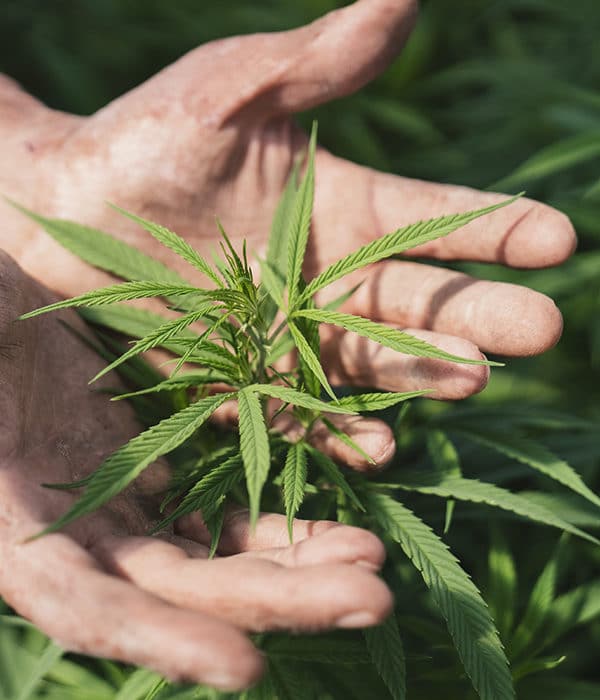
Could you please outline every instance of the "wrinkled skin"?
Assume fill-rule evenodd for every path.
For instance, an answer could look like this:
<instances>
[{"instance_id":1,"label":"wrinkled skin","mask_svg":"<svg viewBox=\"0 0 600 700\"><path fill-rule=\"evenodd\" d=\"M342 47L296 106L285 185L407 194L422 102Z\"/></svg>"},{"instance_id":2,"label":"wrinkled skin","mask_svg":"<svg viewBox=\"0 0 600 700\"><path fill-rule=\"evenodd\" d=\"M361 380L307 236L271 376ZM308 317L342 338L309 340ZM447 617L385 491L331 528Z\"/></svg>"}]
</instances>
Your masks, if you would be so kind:
<instances>
[{"instance_id":1,"label":"wrinkled skin","mask_svg":"<svg viewBox=\"0 0 600 700\"><path fill-rule=\"evenodd\" d=\"M141 536L154 516L152 495L164 478L160 466L109 508L62 533L25 546L20 540L67 508L71 495L45 491L37 484L81 476L137 430L126 406L106 407L105 399L85 387L100 362L51 317L20 324L10 322L21 312L46 302L48 293L3 258L0 309L2 447L0 481L1 556L0 593L21 612L71 648L152 666L174 677L193 679L228 688L248 684L260 674L260 658L232 623L247 629L282 627L306 628L367 624L382 619L390 605L389 593L373 574L383 557L380 541L363 531L324 523L296 525L298 544L287 548L285 528L278 516L264 516L254 536L248 536L245 514L234 514L227 523L222 560L204 562L206 534L198 520L182 523L171 543ZM238 245L244 237L255 252L264 251L272 213L295 157L306 147L306 137L292 124L291 114L354 91L378 74L398 54L414 23L417 8L412 0L362 0L293 32L231 38L200 47L94 115L84 118L48 110L7 78L0 78L1 191L36 211L106 229L190 276L188 267L104 204L105 199L176 230L205 254L216 246L215 214ZM404 261L386 261L337 286L332 295L364 278L364 283L345 309L413 332L446 350L477 359L482 351L515 356L537 355L553 345L561 335L562 319L551 299L522 287L476 280L450 270ZM416 220L481 207L501 199L501 195L382 174L342 160L320 148L317 155L314 227L305 272L308 278L345 253L382 234ZM530 268L560 264L575 248L574 230L563 214L525 198L444 238L415 250L419 256L495 262ZM400 356L351 335L323 328L324 356L331 381L400 391L433 387L435 398L459 399L481 390L488 380L488 368ZM32 276L61 295L73 295L112 281L75 258L2 202L0 244ZM383 423L351 420L348 431L382 464L393 452L392 435ZM339 445L326 445L340 460L349 457Z\"/></svg>"},{"instance_id":2,"label":"wrinkled skin","mask_svg":"<svg viewBox=\"0 0 600 700\"><path fill-rule=\"evenodd\" d=\"M294 544L290 545L284 516L262 515L254 535L249 533L246 511L229 512L217 560L207 560L208 534L198 516L190 516L160 538L144 536L158 516L158 496L168 477L166 465L159 463L143 474L134 485L98 512L78 521L62 532L28 543L23 542L65 511L75 495L46 489L39 484L82 478L139 430L130 406L110 404L106 395L90 389L86 380L101 368L103 361L66 326L87 332L75 313L58 314L23 323L15 320L25 308L50 302L54 297L4 254L0 258L0 354L2 358L0 387L0 591L7 602L67 648L149 666L173 678L207 683L226 689L240 688L258 679L262 668L261 657L242 631L289 628L299 630L370 625L382 621L393 603L388 589L376 574L384 559L383 545L375 536L363 530L330 522L295 521ZM115 387L116 377L109 377L107 385Z\"/></svg>"}]
</instances>

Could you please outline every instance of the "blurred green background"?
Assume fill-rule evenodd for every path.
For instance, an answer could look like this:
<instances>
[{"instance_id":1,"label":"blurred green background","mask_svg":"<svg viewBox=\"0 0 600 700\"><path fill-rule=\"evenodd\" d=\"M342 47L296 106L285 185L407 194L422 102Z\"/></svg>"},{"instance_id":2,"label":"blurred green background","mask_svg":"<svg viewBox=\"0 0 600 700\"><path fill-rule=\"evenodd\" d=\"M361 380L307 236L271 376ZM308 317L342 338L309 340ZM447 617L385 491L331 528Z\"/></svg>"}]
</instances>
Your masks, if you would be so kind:
<instances>
[{"instance_id":1,"label":"blurred green background","mask_svg":"<svg viewBox=\"0 0 600 700\"><path fill-rule=\"evenodd\" d=\"M360 93L299 117L305 122L318 115L321 141L337 154L393 173L510 192L523 190L569 214L581 238L577 255L561 269L529 272L471 263L454 266L487 278L519 282L554 296L565 316L565 334L559 346L541 358L514 361L493 376L489 389L465 405L483 420L503 414L505 430L528 428L517 414L542 415L555 411L589 420L588 429L570 429L567 421L538 420L535 435L576 468L597 491L600 444L600 6L599 0L423 0L419 24L403 54L386 73ZM199 43L231 34L296 27L342 4L329 0L233 0L223 4L186 0L3 0L0 9L0 68L53 107L88 115ZM0 625L0 700L25 700L30 697L94 699L144 697L152 679L103 662L53 662L52 650L37 633L7 624ZM525 700L598 700L600 696L600 587L598 550L576 543L570 549L570 563L558 584L558 593L578 587L585 594L546 651L550 660L568 656L558 669L531 675L518 691ZM517 621L539 574L558 538L555 532L503 520L504 550L512 556L519 580L510 589ZM486 527L473 537L475 510L463 509L449 538L455 551L488 595L494 596L490 538ZM508 459L471 446L462 451L464 469L506 485L529 489L539 483ZM597 513L587 512L579 501L558 496L548 503L570 521L595 529L600 525ZM430 675L411 697L453 697L446 679ZM442 408L418 407L416 421L430 421ZM55 670L41 682L40 657ZM122 696L114 693L129 677L131 685ZM8 672L20 658L20 670ZM431 517L440 517L439 505Z\"/></svg>"}]
</instances>

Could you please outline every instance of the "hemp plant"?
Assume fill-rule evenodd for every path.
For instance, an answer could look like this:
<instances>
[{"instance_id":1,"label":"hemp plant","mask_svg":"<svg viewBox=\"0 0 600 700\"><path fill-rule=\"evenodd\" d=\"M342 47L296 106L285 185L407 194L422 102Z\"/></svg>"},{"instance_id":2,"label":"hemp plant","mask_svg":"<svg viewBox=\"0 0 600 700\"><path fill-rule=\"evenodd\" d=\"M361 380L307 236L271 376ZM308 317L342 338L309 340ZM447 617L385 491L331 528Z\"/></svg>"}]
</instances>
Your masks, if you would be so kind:
<instances>
[{"instance_id":1,"label":"hemp plant","mask_svg":"<svg viewBox=\"0 0 600 700\"><path fill-rule=\"evenodd\" d=\"M122 371L140 361L139 355L158 347L172 352L174 366L168 378L151 372L151 383L112 398L133 400L170 396L168 415L123 445L83 480L69 484L53 484L54 488L82 488L81 496L66 513L37 536L56 530L107 503L161 456L172 454L173 477L162 506L171 510L154 528L158 531L185 514L199 510L212 535L211 556L216 552L228 497L249 505L251 525L257 521L264 487L277 491L292 534L292 522L306 498L332 493L338 505L338 517L381 530L388 539L398 543L422 577L447 624L456 651L479 696L485 700L514 698L513 682L498 632L480 592L437 534L393 495L398 489L448 498L448 519L454 499L486 503L596 542L597 540L539 504L498 486L464 478L453 465L456 455L442 432L434 433L428 443L437 474L406 474L402 481L389 484L346 473L330 457L311 444L311 431L319 420L334 435L368 459L352 439L327 418L329 414L356 414L387 409L428 392L372 392L338 397L329 383L320 356L319 325L330 323L401 353L469 364L499 364L454 356L402 331L338 310L356 289L320 308L317 295L331 284L365 267L446 235L468 223L514 201L514 197L485 208L408 225L372 241L334 263L310 280L304 280L303 267L312 217L316 131L313 127L302 179L299 164L293 170L274 217L266 258L260 261L260 281L255 278L245 245L236 251L221 224L221 256L206 260L176 233L136 215L118 209L207 278L207 288L196 287L173 270L107 234L70 222L46 218L19 207L60 243L86 261L127 280L25 313L24 319L59 309L78 307L85 320L138 338L128 349L103 369L92 381L115 369ZM405 698L405 661L397 622L393 616L382 626L365 632L366 647L393 698ZM226 401L236 401L240 428L225 447L210 447L201 429ZM600 501L568 465L551 476L597 505ZM123 303L157 296L178 316L169 318ZM294 439L277 431L275 417L288 410L301 429ZM296 362L282 370L279 360L292 353ZM184 448L185 459L173 458Z\"/></svg>"}]
</instances>

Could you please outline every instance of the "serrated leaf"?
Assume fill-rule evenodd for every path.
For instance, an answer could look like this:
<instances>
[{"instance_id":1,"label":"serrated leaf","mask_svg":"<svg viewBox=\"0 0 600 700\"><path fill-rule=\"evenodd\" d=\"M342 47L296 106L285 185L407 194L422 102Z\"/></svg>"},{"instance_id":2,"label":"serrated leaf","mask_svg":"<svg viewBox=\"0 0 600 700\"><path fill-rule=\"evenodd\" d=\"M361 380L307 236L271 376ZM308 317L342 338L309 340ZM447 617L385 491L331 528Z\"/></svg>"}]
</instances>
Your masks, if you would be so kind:
<instances>
[{"instance_id":1,"label":"serrated leaf","mask_svg":"<svg viewBox=\"0 0 600 700\"><path fill-rule=\"evenodd\" d=\"M305 490L305 486L307 478L307 461L306 452L302 443L296 443L291 445L288 450L284 467L282 474L284 503L287 519L288 531L291 543L293 540L293 521L304 499Z\"/></svg>"},{"instance_id":2,"label":"serrated leaf","mask_svg":"<svg viewBox=\"0 0 600 700\"><path fill-rule=\"evenodd\" d=\"M391 538L399 544L421 574L444 618L466 671L482 700L514 700L515 694L507 660L495 627L485 603L475 585L446 546L425 523L403 505L384 494L369 493L365 495L368 511Z\"/></svg>"},{"instance_id":3,"label":"serrated leaf","mask_svg":"<svg viewBox=\"0 0 600 700\"><path fill-rule=\"evenodd\" d=\"M311 133L308 150L306 171L295 197L290 220L288 246L288 260L286 280L288 289L288 301L290 310L295 308L297 299L300 292L300 283L302 276L302 269L310 228L312 214L314 194L314 162L317 132L316 123L314 123Z\"/></svg>"},{"instance_id":4,"label":"serrated leaf","mask_svg":"<svg viewBox=\"0 0 600 700\"><path fill-rule=\"evenodd\" d=\"M138 341L122 355L105 367L95 375L91 382L95 381L131 358L139 354L154 348L167 345L169 341L178 336L190 326L205 317L206 313L213 308L212 302L203 305L197 310L173 319L167 321L163 324Z\"/></svg>"},{"instance_id":5,"label":"serrated leaf","mask_svg":"<svg viewBox=\"0 0 600 700\"><path fill-rule=\"evenodd\" d=\"M363 394L358 394L346 396L337 400L338 405L356 412L367 412L384 410L404 401L419 397L428 394L431 390L427 389L425 390L406 392L378 392Z\"/></svg>"},{"instance_id":6,"label":"serrated leaf","mask_svg":"<svg viewBox=\"0 0 600 700\"><path fill-rule=\"evenodd\" d=\"M250 387L257 392L296 406L298 406L312 410L332 413L336 414L355 415L355 411L344 406L340 406L337 402L326 402L318 399L307 393L283 386L267 384L254 384Z\"/></svg>"},{"instance_id":7,"label":"serrated leaf","mask_svg":"<svg viewBox=\"0 0 600 700\"><path fill-rule=\"evenodd\" d=\"M333 460L319 450L309 445L305 446L314 461L323 472L327 479L329 479L333 484L339 488L342 492L359 510L364 511L364 507L357 496L352 489L343 474Z\"/></svg>"},{"instance_id":8,"label":"serrated leaf","mask_svg":"<svg viewBox=\"0 0 600 700\"><path fill-rule=\"evenodd\" d=\"M172 250L183 259L214 282L217 287L223 287L221 280L205 259L186 241L182 237L163 226L145 219L112 204L110 206L126 217L137 223L148 232L157 240L165 246Z\"/></svg>"},{"instance_id":9,"label":"serrated leaf","mask_svg":"<svg viewBox=\"0 0 600 700\"><path fill-rule=\"evenodd\" d=\"M325 287L337 280L363 267L418 246L445 236L480 217L513 203L520 195L491 206L465 213L444 216L406 226L373 241L365 245L334 263L312 280L309 283L298 301L298 305L306 300Z\"/></svg>"},{"instance_id":10,"label":"serrated leaf","mask_svg":"<svg viewBox=\"0 0 600 700\"><path fill-rule=\"evenodd\" d=\"M382 625L366 629L363 632L372 661L394 700L406 700L406 666L404 650L396 618L392 613Z\"/></svg>"},{"instance_id":11,"label":"serrated leaf","mask_svg":"<svg viewBox=\"0 0 600 700\"><path fill-rule=\"evenodd\" d=\"M45 306L24 314L20 318L25 319L56 310L67 308L83 306L96 306L107 305L130 300L160 296L165 297L197 293L197 289L193 287L184 285L175 285L144 281L138 282L127 282L99 289L68 299Z\"/></svg>"},{"instance_id":12,"label":"serrated leaf","mask_svg":"<svg viewBox=\"0 0 600 700\"><path fill-rule=\"evenodd\" d=\"M74 520L97 509L123 490L130 483L148 466L162 456L173 450L191 437L198 428L207 421L215 410L223 403L235 395L232 392L204 398L163 420L135 437L108 457L93 474L82 495L66 513L36 536L55 532Z\"/></svg>"},{"instance_id":13,"label":"serrated leaf","mask_svg":"<svg viewBox=\"0 0 600 700\"><path fill-rule=\"evenodd\" d=\"M227 493L242 479L243 473L241 455L236 453L227 458L220 464L212 468L198 481L190 489L172 513L153 528L152 533L163 529L176 520L193 512L201 512L205 518L213 518Z\"/></svg>"},{"instance_id":14,"label":"serrated leaf","mask_svg":"<svg viewBox=\"0 0 600 700\"><path fill-rule=\"evenodd\" d=\"M423 357L433 358L465 364L498 366L502 364L483 360L476 360L460 357L444 351L424 341L404 332L359 316L320 309L300 309L295 311L293 317L307 318L318 322L336 325L401 353Z\"/></svg>"},{"instance_id":15,"label":"serrated leaf","mask_svg":"<svg viewBox=\"0 0 600 700\"><path fill-rule=\"evenodd\" d=\"M270 467L270 451L268 435L261 403L256 393L252 389L244 388L238 394L239 427L240 437L240 449L245 469L250 511L250 524L253 529L258 518L260 507L261 492L268 475Z\"/></svg>"},{"instance_id":16,"label":"serrated leaf","mask_svg":"<svg viewBox=\"0 0 600 700\"><path fill-rule=\"evenodd\" d=\"M518 494L493 484L472 479L451 476L447 478L432 474L415 475L413 479L407 473L402 480L389 485L395 488L460 500L486 504L495 507L514 513L524 518L569 532L595 544L600 544L599 540L569 523L542 506L527 500Z\"/></svg>"},{"instance_id":17,"label":"serrated leaf","mask_svg":"<svg viewBox=\"0 0 600 700\"><path fill-rule=\"evenodd\" d=\"M299 354L309 368L318 379L320 383L332 399L336 400L336 396L327 379L318 357L314 353L305 337L293 322L289 320L288 326Z\"/></svg>"},{"instance_id":18,"label":"serrated leaf","mask_svg":"<svg viewBox=\"0 0 600 700\"><path fill-rule=\"evenodd\" d=\"M186 280L173 270L135 248L104 232L69 221L43 217L9 200L7 201L38 224L56 241L79 258L92 265L127 280L147 280L157 282L175 284L189 284Z\"/></svg>"},{"instance_id":19,"label":"serrated leaf","mask_svg":"<svg viewBox=\"0 0 600 700\"><path fill-rule=\"evenodd\" d=\"M216 375L213 370L206 370L202 372L200 371L191 372L171 377L152 386L136 391L120 394L110 399L115 401L143 395L165 391L174 391L201 386L208 384L226 383L229 377Z\"/></svg>"},{"instance_id":20,"label":"serrated leaf","mask_svg":"<svg viewBox=\"0 0 600 700\"><path fill-rule=\"evenodd\" d=\"M566 462L555 455L544 445L514 433L507 434L498 432L480 430L473 432L461 428L460 433L470 439L531 467L557 481L585 498L596 506L600 506L600 499L583 481L577 472Z\"/></svg>"}]
</instances>

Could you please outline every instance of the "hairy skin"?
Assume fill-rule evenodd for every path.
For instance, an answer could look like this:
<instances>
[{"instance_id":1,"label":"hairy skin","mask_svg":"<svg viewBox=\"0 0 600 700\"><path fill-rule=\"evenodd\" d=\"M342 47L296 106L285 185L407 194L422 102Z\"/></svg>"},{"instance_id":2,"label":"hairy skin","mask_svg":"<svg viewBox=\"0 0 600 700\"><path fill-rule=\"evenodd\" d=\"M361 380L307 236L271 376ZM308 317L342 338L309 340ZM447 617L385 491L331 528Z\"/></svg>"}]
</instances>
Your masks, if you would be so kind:
<instances>
[{"instance_id":1,"label":"hairy skin","mask_svg":"<svg viewBox=\"0 0 600 700\"><path fill-rule=\"evenodd\" d=\"M352 612L354 624L367 624L362 604L375 622L389 609L389 594L373 574L351 562L362 559L376 569L382 558L381 544L368 533L350 528L297 524L299 545L285 548L285 525L275 516L264 516L255 536L249 538L242 515L231 518L225 540L232 556L207 564L196 541L207 537L195 520L187 521L179 546L139 537L153 512L141 483L107 509L59 535L23 547L21 539L67 508L70 496L42 491L39 481L62 481L89 470L137 429L126 406L105 408L104 399L83 388L100 363L52 318L32 321L27 327L9 323L19 313L44 303L48 295L5 260L1 270L0 318L2 449L0 483L1 558L0 591L17 609L72 648L152 666L172 676L237 688L252 681L260 672L260 658L231 622L246 628L287 627L308 628L339 624ZM36 211L106 229L188 275L188 267L102 203L107 200L174 229L205 254L216 244L215 214L219 216L237 246L246 237L251 251L264 250L274 208L295 158L308 142L291 120L293 113L357 90L383 70L400 51L415 21L417 4L412 0L362 0L292 32L231 38L200 47L95 114L84 118L48 110L7 78L0 78L0 191ZM453 271L410 262L388 260L360 273L365 282L345 309L406 329L455 354L478 359L483 351L524 357L545 351L559 339L562 316L549 298L519 286L480 281ZM345 253L378 236L415 220L482 207L499 199L500 195L412 180L359 167L320 149L317 154L314 225L305 273L309 277ZM575 250L574 230L564 215L542 204L523 199L413 252L445 260L479 260L532 268L560 264ZM488 368L401 356L348 333L323 329L324 356L331 381L401 391L433 387L435 398L459 399L481 390L488 380ZM109 283L111 278L76 259L1 201L0 244L26 272L61 295L72 295ZM352 435L382 462L390 458L394 446L388 427L373 420L348 426ZM38 329L51 329L52 343L36 343ZM344 448L334 444L331 451L344 460ZM66 390L55 396L53 386L66 384ZM240 578L253 583L238 591Z\"/></svg>"}]
</instances>

